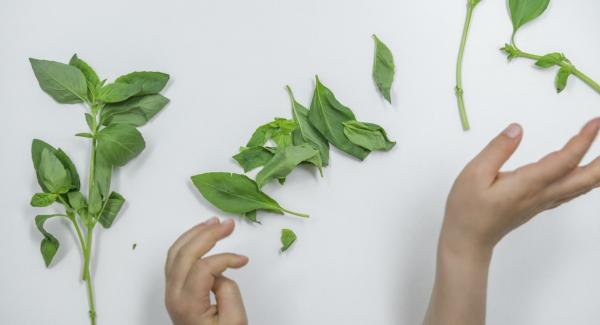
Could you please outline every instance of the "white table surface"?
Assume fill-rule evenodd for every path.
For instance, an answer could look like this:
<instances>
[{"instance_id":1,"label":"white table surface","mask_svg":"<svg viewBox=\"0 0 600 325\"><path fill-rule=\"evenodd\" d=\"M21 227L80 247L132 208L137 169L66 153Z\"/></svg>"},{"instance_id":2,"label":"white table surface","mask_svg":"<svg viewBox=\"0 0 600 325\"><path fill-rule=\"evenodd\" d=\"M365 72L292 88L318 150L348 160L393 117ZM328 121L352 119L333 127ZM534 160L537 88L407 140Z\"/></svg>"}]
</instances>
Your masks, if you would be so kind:
<instances>
[{"instance_id":1,"label":"white table surface","mask_svg":"<svg viewBox=\"0 0 600 325\"><path fill-rule=\"evenodd\" d=\"M575 78L560 96L553 89L554 72L535 69L530 61L517 60L509 65L498 49L510 38L511 28L504 1L483 1L476 11L465 59L464 88L472 131L461 132L453 90L456 52L466 10L465 0L409 1L373 0L237 1L55 1L3 0L0 6L0 165L2 221L0 228L0 323L10 325L51 324L87 324L86 288L79 281L81 257L72 232L57 221L47 225L63 244L53 266L46 270L39 252L40 234L34 229L33 216L50 210L29 208L29 197L38 190L29 156L31 138L41 138L68 151L85 178L88 155L87 140L72 136L85 128L82 106L58 105L39 88L27 60L28 56L66 62L75 51L109 80L132 70L158 70L170 73L173 79L164 93L173 102L153 121L142 129L148 146L141 156L114 174L114 188L129 200L113 229L97 231L93 269L99 324L169 324L163 304L163 264L168 246L185 230L218 212L194 190L188 177L204 171L242 171L230 157L247 141L255 127L277 116L291 116L285 85L290 83L302 103L309 104L316 73L360 119L381 124L398 143L390 153L374 153L362 164L333 148L330 163L322 180L310 169L295 170L284 187L272 183L265 190L287 208L311 213L310 221L289 216L261 215L262 227L238 221L235 235L216 246L215 252L232 251L248 255L252 261L245 269L226 272L241 285L251 324L419 324L425 311L433 279L436 242L447 192L459 169L509 122L519 121L526 131L523 143L506 167L512 168L534 160L559 147L589 119L600 114L600 96ZM490 274L488 324L595 324L599 322L600 281L600 193L593 193L541 216L507 237L497 248ZM522 48L535 52L564 51L580 69L600 79L600 43L598 39L600 2L593 0L554 0L545 16L525 28L517 38ZM373 52L372 33L376 33L394 52L397 68L392 107L383 101L370 78ZM283 257L278 253L280 228L293 228L300 239ZM586 161L600 153L596 144Z\"/></svg>"}]
</instances>

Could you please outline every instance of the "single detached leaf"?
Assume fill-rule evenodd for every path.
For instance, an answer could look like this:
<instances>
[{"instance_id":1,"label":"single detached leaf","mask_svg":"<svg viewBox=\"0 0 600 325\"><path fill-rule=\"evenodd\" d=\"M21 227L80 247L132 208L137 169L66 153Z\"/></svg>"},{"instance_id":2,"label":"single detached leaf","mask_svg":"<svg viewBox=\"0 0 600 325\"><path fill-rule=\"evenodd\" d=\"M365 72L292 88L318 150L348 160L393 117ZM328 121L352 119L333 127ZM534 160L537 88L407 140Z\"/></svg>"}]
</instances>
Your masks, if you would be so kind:
<instances>
[{"instance_id":1,"label":"single detached leaf","mask_svg":"<svg viewBox=\"0 0 600 325\"><path fill-rule=\"evenodd\" d=\"M297 146L290 146L278 151L256 176L256 182L259 188L262 188L265 184L274 179L282 179L292 172L292 170L301 163L318 156L319 152L309 144L304 144Z\"/></svg>"},{"instance_id":2,"label":"single detached leaf","mask_svg":"<svg viewBox=\"0 0 600 325\"><path fill-rule=\"evenodd\" d=\"M56 156L61 162L66 169L67 170L68 176L71 181L70 191L71 190L79 191L80 187L80 178L76 168L73 162L63 150L59 148L59 149L54 152Z\"/></svg>"},{"instance_id":3,"label":"single detached leaf","mask_svg":"<svg viewBox=\"0 0 600 325\"><path fill-rule=\"evenodd\" d=\"M244 170L244 172L248 172L258 167L263 166L272 159L274 154L269 150L264 147L260 146L258 147L242 148L242 150L237 154L232 157L240 164L240 165Z\"/></svg>"},{"instance_id":4,"label":"single detached leaf","mask_svg":"<svg viewBox=\"0 0 600 325\"><path fill-rule=\"evenodd\" d=\"M282 207L273 199L261 191L253 180L244 175L222 172L213 172L196 175L191 178L193 183L203 196L208 201L218 208L226 212L237 214L243 214L260 209L278 213L283 213Z\"/></svg>"},{"instance_id":5,"label":"single detached leaf","mask_svg":"<svg viewBox=\"0 0 600 325\"><path fill-rule=\"evenodd\" d=\"M55 100L60 103L79 103L87 99L87 86L85 78L82 72L75 67L65 64L53 61L41 60L30 58L30 62L32 66L35 75L41 88Z\"/></svg>"},{"instance_id":6,"label":"single detached leaf","mask_svg":"<svg viewBox=\"0 0 600 325\"><path fill-rule=\"evenodd\" d=\"M47 191L51 193L58 194L66 193L70 189L71 183L68 172L61 162L53 152L46 148L42 151L39 165L38 176Z\"/></svg>"},{"instance_id":7,"label":"single detached leaf","mask_svg":"<svg viewBox=\"0 0 600 325\"><path fill-rule=\"evenodd\" d=\"M145 143L143 138L139 131L135 127L124 124L113 124L103 129L97 134L98 146L98 150L107 161L113 165L118 166L122 166L135 157L145 148Z\"/></svg>"},{"instance_id":8,"label":"single detached leaf","mask_svg":"<svg viewBox=\"0 0 600 325\"><path fill-rule=\"evenodd\" d=\"M290 248L292 244L296 241L297 237L295 233L292 230L288 229L282 229L281 236L281 242L282 246L280 250L282 252L284 252Z\"/></svg>"},{"instance_id":9,"label":"single detached leaf","mask_svg":"<svg viewBox=\"0 0 600 325\"><path fill-rule=\"evenodd\" d=\"M79 137L88 138L92 139L93 137L93 135L89 133L85 132L80 132L82 133L76 133L75 136Z\"/></svg>"},{"instance_id":10,"label":"single detached leaf","mask_svg":"<svg viewBox=\"0 0 600 325\"><path fill-rule=\"evenodd\" d=\"M75 53L70 60L69 64L79 69L83 74L85 78L87 84L88 92L88 97L91 99L95 97L97 89L100 87L101 82L97 74L91 66L84 61L79 58Z\"/></svg>"},{"instance_id":11,"label":"single detached leaf","mask_svg":"<svg viewBox=\"0 0 600 325\"><path fill-rule=\"evenodd\" d=\"M375 124L355 121L344 122L344 133L351 142L364 148L371 151L389 151L396 143L389 140L385 131L381 126Z\"/></svg>"},{"instance_id":12,"label":"single detached leaf","mask_svg":"<svg viewBox=\"0 0 600 325\"><path fill-rule=\"evenodd\" d=\"M164 88L167 83L169 79L169 75L161 72L152 72L144 71L140 72L133 72L126 75L119 77L114 82L128 84L137 86L140 88L140 92L136 95L142 95L157 94Z\"/></svg>"},{"instance_id":13,"label":"single detached leaf","mask_svg":"<svg viewBox=\"0 0 600 325\"><path fill-rule=\"evenodd\" d=\"M570 69L565 67L561 67L558 72L555 81L555 85L557 92L558 93L562 92L566 87L568 80L568 79L571 74L572 73Z\"/></svg>"},{"instance_id":14,"label":"single detached leaf","mask_svg":"<svg viewBox=\"0 0 600 325\"><path fill-rule=\"evenodd\" d=\"M136 126L141 126L145 124L151 119L167 105L169 101L169 99L159 94L155 94L153 95L137 96L122 102L113 104L109 104L105 106L102 112L101 120L103 125L118 124L128 124Z\"/></svg>"},{"instance_id":15,"label":"single detached leaf","mask_svg":"<svg viewBox=\"0 0 600 325\"><path fill-rule=\"evenodd\" d=\"M59 242L53 235L46 231L44 227L44 224L48 219L62 215L39 215L35 217L35 222L37 229L41 232L44 237L45 238L41 241L40 250L45 263L46 267L49 267L60 246Z\"/></svg>"},{"instance_id":16,"label":"single detached leaf","mask_svg":"<svg viewBox=\"0 0 600 325\"><path fill-rule=\"evenodd\" d=\"M395 68L393 57L391 52L387 46L375 35L372 36L375 42L375 55L373 69L373 78L379 90L386 100L391 104L391 97L390 92L392 84L394 78Z\"/></svg>"},{"instance_id":17,"label":"single detached leaf","mask_svg":"<svg viewBox=\"0 0 600 325\"><path fill-rule=\"evenodd\" d=\"M97 99L105 103L115 103L124 101L138 94L141 90L140 85L115 82L104 86L98 91Z\"/></svg>"},{"instance_id":18,"label":"single detached leaf","mask_svg":"<svg viewBox=\"0 0 600 325\"><path fill-rule=\"evenodd\" d=\"M99 221L104 228L109 228L111 227L121 208L125 202L125 200L123 196L116 192L111 192L111 193L99 218Z\"/></svg>"},{"instance_id":19,"label":"single detached leaf","mask_svg":"<svg viewBox=\"0 0 600 325\"><path fill-rule=\"evenodd\" d=\"M329 144L319 131L310 124L308 114L309 116L309 110L297 102L290 87L286 86L288 91L292 105L292 115L298 127L293 134L293 144L298 145L303 143L307 143L311 145L319 151L322 166L327 166L329 162Z\"/></svg>"},{"instance_id":20,"label":"single detached leaf","mask_svg":"<svg viewBox=\"0 0 600 325\"><path fill-rule=\"evenodd\" d=\"M549 4L550 0L509 0L509 8L513 26L513 31L516 32L520 27L533 20L540 16L547 8Z\"/></svg>"},{"instance_id":21,"label":"single detached leaf","mask_svg":"<svg viewBox=\"0 0 600 325\"><path fill-rule=\"evenodd\" d=\"M542 68L547 68L560 65L566 58L562 53L560 53L554 52L556 53L551 53L543 56L537 61L536 61L535 65Z\"/></svg>"},{"instance_id":22,"label":"single detached leaf","mask_svg":"<svg viewBox=\"0 0 600 325\"><path fill-rule=\"evenodd\" d=\"M49 193L36 193L32 198L30 204L34 207L45 207L50 205L56 201L58 197L58 195L57 194Z\"/></svg>"},{"instance_id":23,"label":"single detached leaf","mask_svg":"<svg viewBox=\"0 0 600 325\"><path fill-rule=\"evenodd\" d=\"M354 115L350 109L339 102L331 91L321 83L318 77L316 79L316 85L312 101L310 110L308 115L310 123L333 145L343 151L361 160L365 159L369 153L369 151L350 142L344 134L344 130L343 122L356 119Z\"/></svg>"}]
</instances>

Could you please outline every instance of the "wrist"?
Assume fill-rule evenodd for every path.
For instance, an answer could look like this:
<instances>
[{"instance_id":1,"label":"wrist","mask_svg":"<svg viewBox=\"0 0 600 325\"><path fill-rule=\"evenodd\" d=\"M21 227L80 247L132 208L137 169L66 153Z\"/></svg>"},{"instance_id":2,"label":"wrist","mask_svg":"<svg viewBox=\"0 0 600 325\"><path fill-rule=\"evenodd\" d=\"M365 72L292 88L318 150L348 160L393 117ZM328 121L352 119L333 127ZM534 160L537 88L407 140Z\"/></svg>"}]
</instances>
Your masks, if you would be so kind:
<instances>
[{"instance_id":1,"label":"wrist","mask_svg":"<svg viewBox=\"0 0 600 325\"><path fill-rule=\"evenodd\" d=\"M440 235L438 246L438 258L445 260L455 260L472 265L485 265L490 263L493 254L494 244L471 238L462 233L449 231L444 227Z\"/></svg>"}]
</instances>

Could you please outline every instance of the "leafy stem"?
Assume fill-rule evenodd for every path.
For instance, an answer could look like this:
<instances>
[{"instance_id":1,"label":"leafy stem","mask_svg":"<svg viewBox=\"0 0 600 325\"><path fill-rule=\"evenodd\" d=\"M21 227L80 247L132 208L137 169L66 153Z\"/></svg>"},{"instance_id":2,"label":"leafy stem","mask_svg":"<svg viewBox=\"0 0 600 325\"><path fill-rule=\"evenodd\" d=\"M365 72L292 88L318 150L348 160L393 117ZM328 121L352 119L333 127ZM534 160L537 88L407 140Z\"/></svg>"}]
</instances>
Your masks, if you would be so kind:
<instances>
[{"instance_id":1,"label":"leafy stem","mask_svg":"<svg viewBox=\"0 0 600 325\"><path fill-rule=\"evenodd\" d=\"M309 218L309 215L307 214L291 211L284 208L281 208L281 210L287 213L298 216L299 217L305 218Z\"/></svg>"},{"instance_id":2,"label":"leafy stem","mask_svg":"<svg viewBox=\"0 0 600 325\"><path fill-rule=\"evenodd\" d=\"M464 92L462 84L462 67L467 38L470 27L473 11L475 7L479 2L479 0L469 0L467 8L467 14L464 25L461 40L458 56L456 68L456 85L455 89L461 122L463 130L468 131L470 128L463 97Z\"/></svg>"}]
</instances>

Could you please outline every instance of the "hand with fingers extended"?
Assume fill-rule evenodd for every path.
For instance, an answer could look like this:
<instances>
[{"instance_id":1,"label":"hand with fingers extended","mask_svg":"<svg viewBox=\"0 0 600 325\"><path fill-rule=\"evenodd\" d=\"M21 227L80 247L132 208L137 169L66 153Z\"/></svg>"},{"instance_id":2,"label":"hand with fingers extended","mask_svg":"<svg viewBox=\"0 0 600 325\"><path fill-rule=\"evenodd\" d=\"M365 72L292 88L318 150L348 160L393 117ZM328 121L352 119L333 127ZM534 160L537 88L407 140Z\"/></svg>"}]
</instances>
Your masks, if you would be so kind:
<instances>
[{"instance_id":1,"label":"hand with fingers extended","mask_svg":"<svg viewBox=\"0 0 600 325\"><path fill-rule=\"evenodd\" d=\"M436 278L428 312L424 324L430 325L439 324L484 325L485 321L485 309L488 271L495 245L507 234L525 223L542 211L556 207L591 190L600 185L600 157L586 166L578 166L591 146L600 128L600 117L587 123L561 150L553 152L538 161L507 172L499 172L502 166L516 150L522 138L523 131L519 125L512 124L493 140L465 167L456 180L449 195L438 246Z\"/></svg>"},{"instance_id":2,"label":"hand with fingers extended","mask_svg":"<svg viewBox=\"0 0 600 325\"><path fill-rule=\"evenodd\" d=\"M170 316L175 325L244 325L248 323L240 291L236 283L222 274L227 268L241 268L249 262L247 257L231 253L225 253L209 256L205 256L215 245L218 241L230 235L233 231L235 226L233 220L229 219L221 223L218 218L213 218L190 229L178 238L169 250L165 267L166 283L165 303ZM210 296L211 290L214 294L216 299L216 305L211 305Z\"/></svg>"}]
</instances>

